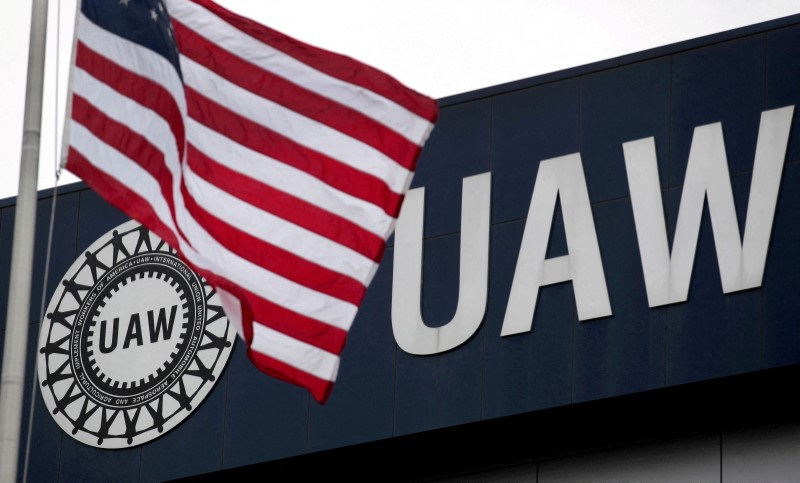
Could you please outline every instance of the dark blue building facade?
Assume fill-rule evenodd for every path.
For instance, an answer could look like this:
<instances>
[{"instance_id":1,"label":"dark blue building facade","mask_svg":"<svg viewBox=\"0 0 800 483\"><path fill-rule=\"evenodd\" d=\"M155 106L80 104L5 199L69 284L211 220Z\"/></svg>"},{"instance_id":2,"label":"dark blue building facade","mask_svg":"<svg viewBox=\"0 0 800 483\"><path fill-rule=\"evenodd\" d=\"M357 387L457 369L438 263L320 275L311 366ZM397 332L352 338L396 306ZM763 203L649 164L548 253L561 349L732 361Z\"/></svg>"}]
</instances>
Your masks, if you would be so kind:
<instances>
[{"instance_id":1,"label":"dark blue building facade","mask_svg":"<svg viewBox=\"0 0 800 483\"><path fill-rule=\"evenodd\" d=\"M328 403L321 407L304 390L261 375L245 357L243 343L237 342L224 373L205 401L179 427L144 445L118 450L103 450L81 444L62 432L43 404L38 390L26 389L24 422L35 397L29 481L158 481L203 475L217 477L255 472L265 476L287 471L300 475L324 470L363 476L376 463L382 480L445 477L648 439L727 427L738 422L792 417L790 388L800 371L800 121L800 17L793 17L440 100L441 116L425 148L412 187L426 187L422 312L431 327L447 323L455 311L458 295L461 194L463 177L490 172L492 177L488 303L480 328L466 343L443 353L419 357L398 348L391 326L393 239L348 336L338 380ZM649 307L622 145L633 140L654 136L669 240L674 232L694 128L721 121L739 225L744 230L761 112L795 105L762 285L755 289L723 294L708 208L704 210L687 302ZM540 161L574 153L581 155L613 316L578 321L572 282L541 287L531 331L502 338L500 334ZM82 184L59 187L45 301L78 255L99 236L128 219ZM53 189L40 192L29 339L28 374L33 373ZM6 311L15 199L0 202L0 315ZM568 254L561 213L556 209L547 257ZM5 332L5 320L0 320L0 340Z\"/></svg>"}]
</instances>

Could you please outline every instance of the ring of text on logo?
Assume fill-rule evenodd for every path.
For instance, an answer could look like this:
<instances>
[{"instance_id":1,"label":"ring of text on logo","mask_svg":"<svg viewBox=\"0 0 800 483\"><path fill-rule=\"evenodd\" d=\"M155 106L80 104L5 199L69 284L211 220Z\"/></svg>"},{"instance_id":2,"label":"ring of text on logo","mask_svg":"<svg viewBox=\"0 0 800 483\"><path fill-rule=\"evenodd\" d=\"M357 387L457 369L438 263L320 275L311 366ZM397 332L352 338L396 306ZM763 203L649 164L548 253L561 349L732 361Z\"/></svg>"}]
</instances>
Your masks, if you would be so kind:
<instances>
[{"instance_id":1,"label":"ring of text on logo","mask_svg":"<svg viewBox=\"0 0 800 483\"><path fill-rule=\"evenodd\" d=\"M39 340L38 373L43 399L61 428L83 443L104 448L123 448L145 443L171 429L186 418L208 394L227 362L235 336L212 287L178 258L175 251L154 234L132 220L118 227L97 240L72 265L57 288L48 307Z\"/></svg>"}]
</instances>

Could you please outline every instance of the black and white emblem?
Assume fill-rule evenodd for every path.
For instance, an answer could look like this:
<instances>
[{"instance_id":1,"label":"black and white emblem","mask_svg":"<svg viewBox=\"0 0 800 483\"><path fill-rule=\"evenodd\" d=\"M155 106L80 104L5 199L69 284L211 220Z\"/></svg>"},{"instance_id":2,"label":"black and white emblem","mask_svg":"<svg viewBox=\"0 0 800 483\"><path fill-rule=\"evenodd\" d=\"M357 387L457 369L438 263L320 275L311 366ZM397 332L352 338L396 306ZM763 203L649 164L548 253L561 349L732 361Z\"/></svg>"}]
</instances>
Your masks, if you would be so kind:
<instances>
[{"instance_id":1,"label":"black and white emblem","mask_svg":"<svg viewBox=\"0 0 800 483\"><path fill-rule=\"evenodd\" d=\"M188 416L207 395L225 366L235 338L235 332L224 313L213 288L180 260L173 249L137 222L132 221L119 226L99 239L70 267L50 301L39 339L38 374L44 401L63 430L85 444L103 448L125 448L148 442L174 427Z\"/></svg>"}]
</instances>

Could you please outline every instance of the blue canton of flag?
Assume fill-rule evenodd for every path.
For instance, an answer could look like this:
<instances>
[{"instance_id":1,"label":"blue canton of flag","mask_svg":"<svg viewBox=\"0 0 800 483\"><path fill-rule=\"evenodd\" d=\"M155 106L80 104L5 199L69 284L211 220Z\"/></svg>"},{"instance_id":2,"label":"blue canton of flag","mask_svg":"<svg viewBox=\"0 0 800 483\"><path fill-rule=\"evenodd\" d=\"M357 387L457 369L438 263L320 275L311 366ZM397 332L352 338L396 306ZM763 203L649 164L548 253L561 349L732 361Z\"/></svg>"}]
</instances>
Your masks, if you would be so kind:
<instances>
[{"instance_id":1,"label":"blue canton of flag","mask_svg":"<svg viewBox=\"0 0 800 483\"><path fill-rule=\"evenodd\" d=\"M161 0L109 0L105 1L81 1L81 14L98 26L121 37L158 53L170 62L180 73L179 54L178 49L169 15L164 4Z\"/></svg>"}]
</instances>

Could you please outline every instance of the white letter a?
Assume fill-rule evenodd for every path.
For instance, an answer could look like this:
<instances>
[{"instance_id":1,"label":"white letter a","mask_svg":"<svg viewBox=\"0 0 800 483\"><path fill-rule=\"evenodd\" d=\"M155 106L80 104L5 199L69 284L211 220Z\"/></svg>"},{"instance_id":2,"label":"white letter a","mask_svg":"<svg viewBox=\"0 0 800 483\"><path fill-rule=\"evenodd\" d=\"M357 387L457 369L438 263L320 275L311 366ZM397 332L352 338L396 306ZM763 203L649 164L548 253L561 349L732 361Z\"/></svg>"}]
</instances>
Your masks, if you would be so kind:
<instances>
[{"instance_id":1,"label":"white letter a","mask_svg":"<svg viewBox=\"0 0 800 483\"><path fill-rule=\"evenodd\" d=\"M539 287L572 280L579 321L612 315L587 188L580 155L576 153L569 155L542 161L539 166L514 277L501 333L505 336L530 331L533 319ZM560 198L564 221L568 255L549 259L545 258L557 197Z\"/></svg>"}]
</instances>

